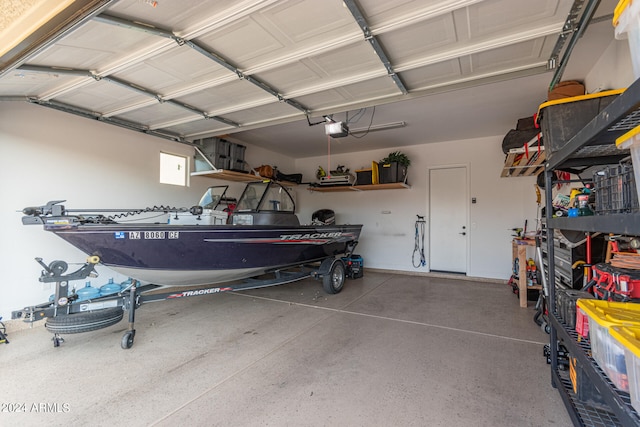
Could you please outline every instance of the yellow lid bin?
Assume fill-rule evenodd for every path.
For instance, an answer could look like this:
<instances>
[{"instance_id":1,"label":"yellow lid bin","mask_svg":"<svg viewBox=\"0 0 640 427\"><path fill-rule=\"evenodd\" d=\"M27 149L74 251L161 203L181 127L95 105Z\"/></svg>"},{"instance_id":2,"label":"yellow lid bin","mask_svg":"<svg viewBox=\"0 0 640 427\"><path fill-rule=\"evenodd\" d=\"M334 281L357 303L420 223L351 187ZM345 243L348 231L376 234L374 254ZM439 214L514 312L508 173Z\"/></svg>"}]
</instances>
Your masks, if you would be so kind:
<instances>
[{"instance_id":1,"label":"yellow lid bin","mask_svg":"<svg viewBox=\"0 0 640 427\"><path fill-rule=\"evenodd\" d=\"M626 370L628 378L630 399L632 405L639 414L640 412L640 328L627 326L612 326L610 332L612 337L620 343L624 349Z\"/></svg>"},{"instance_id":2,"label":"yellow lid bin","mask_svg":"<svg viewBox=\"0 0 640 427\"><path fill-rule=\"evenodd\" d=\"M555 100L545 102L539 106L537 117L539 122L545 146L546 157L551 159L556 152L561 150L571 139L595 117L618 97L626 89L616 89L602 92Z\"/></svg>"},{"instance_id":3,"label":"yellow lid bin","mask_svg":"<svg viewBox=\"0 0 640 427\"><path fill-rule=\"evenodd\" d=\"M636 186L636 192L640 201L640 126L638 126L616 139L616 146L620 149L629 149L630 151L633 167Z\"/></svg>"},{"instance_id":4,"label":"yellow lid bin","mask_svg":"<svg viewBox=\"0 0 640 427\"><path fill-rule=\"evenodd\" d=\"M640 1L621 0L618 4L614 11L613 24L615 28L615 35L616 39L622 39L627 38L630 50L634 75L636 79L640 77Z\"/></svg>"},{"instance_id":5,"label":"yellow lid bin","mask_svg":"<svg viewBox=\"0 0 640 427\"><path fill-rule=\"evenodd\" d=\"M622 39L627 38L628 40L634 75L636 79L640 78L640 0L620 0L614 11L613 22L615 29L615 35L616 39ZM623 135L616 140L616 144L619 148L624 149L629 148L631 153L637 192L640 198L640 183L639 179L640 171L640 126Z\"/></svg>"},{"instance_id":6,"label":"yellow lid bin","mask_svg":"<svg viewBox=\"0 0 640 427\"><path fill-rule=\"evenodd\" d=\"M600 367L607 375L617 388L625 392L629 392L629 382L625 362L625 349L610 333L611 327L618 326L635 327L640 328L640 304L615 302L592 299L577 299L577 306L588 316L589 328L589 338L593 357Z\"/></svg>"}]
</instances>

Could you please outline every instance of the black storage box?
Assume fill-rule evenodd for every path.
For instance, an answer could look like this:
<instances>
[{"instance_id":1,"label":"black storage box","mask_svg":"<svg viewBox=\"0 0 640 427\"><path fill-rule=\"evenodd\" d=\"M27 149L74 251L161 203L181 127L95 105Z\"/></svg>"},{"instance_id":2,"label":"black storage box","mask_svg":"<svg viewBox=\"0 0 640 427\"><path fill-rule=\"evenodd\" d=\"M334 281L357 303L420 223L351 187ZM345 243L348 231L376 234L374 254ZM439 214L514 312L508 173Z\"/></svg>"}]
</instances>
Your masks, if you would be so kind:
<instances>
[{"instance_id":1,"label":"black storage box","mask_svg":"<svg viewBox=\"0 0 640 427\"><path fill-rule=\"evenodd\" d=\"M553 153L563 148L569 140L612 102L616 99L623 90L614 90L594 94L568 98L543 103L539 108L539 117L547 158L551 158ZM612 132L616 135L608 135L608 142L613 143L622 133Z\"/></svg>"},{"instance_id":2,"label":"black storage box","mask_svg":"<svg viewBox=\"0 0 640 427\"><path fill-rule=\"evenodd\" d=\"M356 185L369 185L373 183L372 178L372 169L363 169L361 170L356 170Z\"/></svg>"},{"instance_id":3,"label":"black storage box","mask_svg":"<svg viewBox=\"0 0 640 427\"><path fill-rule=\"evenodd\" d=\"M634 172L632 164L623 163L615 166L610 166L593 174L593 180L596 188L595 197L595 210L596 214L626 213L633 212L640 210Z\"/></svg>"},{"instance_id":4,"label":"black storage box","mask_svg":"<svg viewBox=\"0 0 640 427\"><path fill-rule=\"evenodd\" d=\"M576 322L576 303L577 299L592 299L595 297L589 292L571 289L557 289L556 294L556 311L559 317L567 324L570 329L574 329Z\"/></svg>"},{"instance_id":5,"label":"black storage box","mask_svg":"<svg viewBox=\"0 0 640 427\"><path fill-rule=\"evenodd\" d=\"M391 163L379 163L378 169L379 173L379 181L382 185L382 183L391 183L396 182L397 176L398 162L393 162Z\"/></svg>"},{"instance_id":6,"label":"black storage box","mask_svg":"<svg viewBox=\"0 0 640 427\"><path fill-rule=\"evenodd\" d=\"M404 182L406 178L407 170L405 166L399 164L398 162L384 163L380 162L378 166L379 179L379 183L387 183Z\"/></svg>"}]
</instances>

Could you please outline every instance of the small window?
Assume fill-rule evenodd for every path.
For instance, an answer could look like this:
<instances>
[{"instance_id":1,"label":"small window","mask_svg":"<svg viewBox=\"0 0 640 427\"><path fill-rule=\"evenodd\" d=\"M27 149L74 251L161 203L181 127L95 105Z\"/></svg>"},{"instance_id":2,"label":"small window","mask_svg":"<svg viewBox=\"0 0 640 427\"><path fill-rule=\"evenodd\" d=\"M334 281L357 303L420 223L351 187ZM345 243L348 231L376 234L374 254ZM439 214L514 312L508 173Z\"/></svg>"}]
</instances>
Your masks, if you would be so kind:
<instances>
[{"instance_id":1,"label":"small window","mask_svg":"<svg viewBox=\"0 0 640 427\"><path fill-rule=\"evenodd\" d=\"M183 186L187 186L187 157L164 153L160 153L160 183Z\"/></svg>"}]
</instances>

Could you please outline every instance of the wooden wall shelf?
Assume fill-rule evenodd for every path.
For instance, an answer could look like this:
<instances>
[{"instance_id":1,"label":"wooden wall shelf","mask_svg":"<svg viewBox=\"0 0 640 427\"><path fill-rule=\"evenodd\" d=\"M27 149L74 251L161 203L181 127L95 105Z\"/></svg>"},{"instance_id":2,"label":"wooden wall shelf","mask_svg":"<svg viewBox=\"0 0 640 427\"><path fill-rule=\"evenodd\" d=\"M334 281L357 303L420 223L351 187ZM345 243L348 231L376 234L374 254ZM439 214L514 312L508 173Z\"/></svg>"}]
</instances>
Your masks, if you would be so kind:
<instances>
[{"instance_id":1,"label":"wooden wall shelf","mask_svg":"<svg viewBox=\"0 0 640 427\"><path fill-rule=\"evenodd\" d=\"M342 186L320 187L308 187L309 191L316 192L337 192L360 191L390 190L393 189L409 189L412 187L410 185L403 183L387 183L383 184L360 185L348 186Z\"/></svg>"},{"instance_id":2,"label":"wooden wall shelf","mask_svg":"<svg viewBox=\"0 0 640 427\"><path fill-rule=\"evenodd\" d=\"M261 177L250 173L245 173L228 170L220 169L211 170L195 172L191 173L191 176L201 176L230 181L241 182L251 182L260 181L265 179Z\"/></svg>"},{"instance_id":3,"label":"wooden wall shelf","mask_svg":"<svg viewBox=\"0 0 640 427\"><path fill-rule=\"evenodd\" d=\"M311 192L337 192L360 191L388 190L395 189L410 189L411 185L400 183L393 183L347 186L308 187ZM265 180L265 178L249 173L245 173L220 169L215 170L211 170L195 172L191 173L191 176L200 176L230 181L241 182L253 182ZM296 183L285 181L275 181L286 186L296 186Z\"/></svg>"},{"instance_id":4,"label":"wooden wall shelf","mask_svg":"<svg viewBox=\"0 0 640 427\"><path fill-rule=\"evenodd\" d=\"M191 173L191 176L202 176L217 179L238 182L255 182L269 180L269 178L265 178L258 175L221 169L214 170L211 170L195 172ZM288 187L299 185L297 183L286 181L273 181Z\"/></svg>"}]
</instances>

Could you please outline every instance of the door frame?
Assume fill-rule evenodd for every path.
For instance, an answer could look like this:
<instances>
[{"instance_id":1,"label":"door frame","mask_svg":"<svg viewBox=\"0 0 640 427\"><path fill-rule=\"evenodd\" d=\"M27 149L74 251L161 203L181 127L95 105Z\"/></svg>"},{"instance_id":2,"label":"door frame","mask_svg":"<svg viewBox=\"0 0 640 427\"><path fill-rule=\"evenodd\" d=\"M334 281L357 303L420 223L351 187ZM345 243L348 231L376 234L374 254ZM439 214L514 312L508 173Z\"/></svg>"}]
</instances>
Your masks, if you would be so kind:
<instances>
[{"instance_id":1,"label":"door frame","mask_svg":"<svg viewBox=\"0 0 640 427\"><path fill-rule=\"evenodd\" d=\"M466 172L465 199L466 200L465 207L465 217L467 225L466 254L465 276L469 276L470 257L471 237L472 239L470 216L470 201L469 197L470 191L470 163L454 163L445 165L431 166L427 167L426 180L426 211L429 215L428 220L428 225L426 235L429 250L428 257L428 270L431 271L431 214L430 208L431 202L430 181L431 170L458 168L465 168Z\"/></svg>"}]
</instances>

